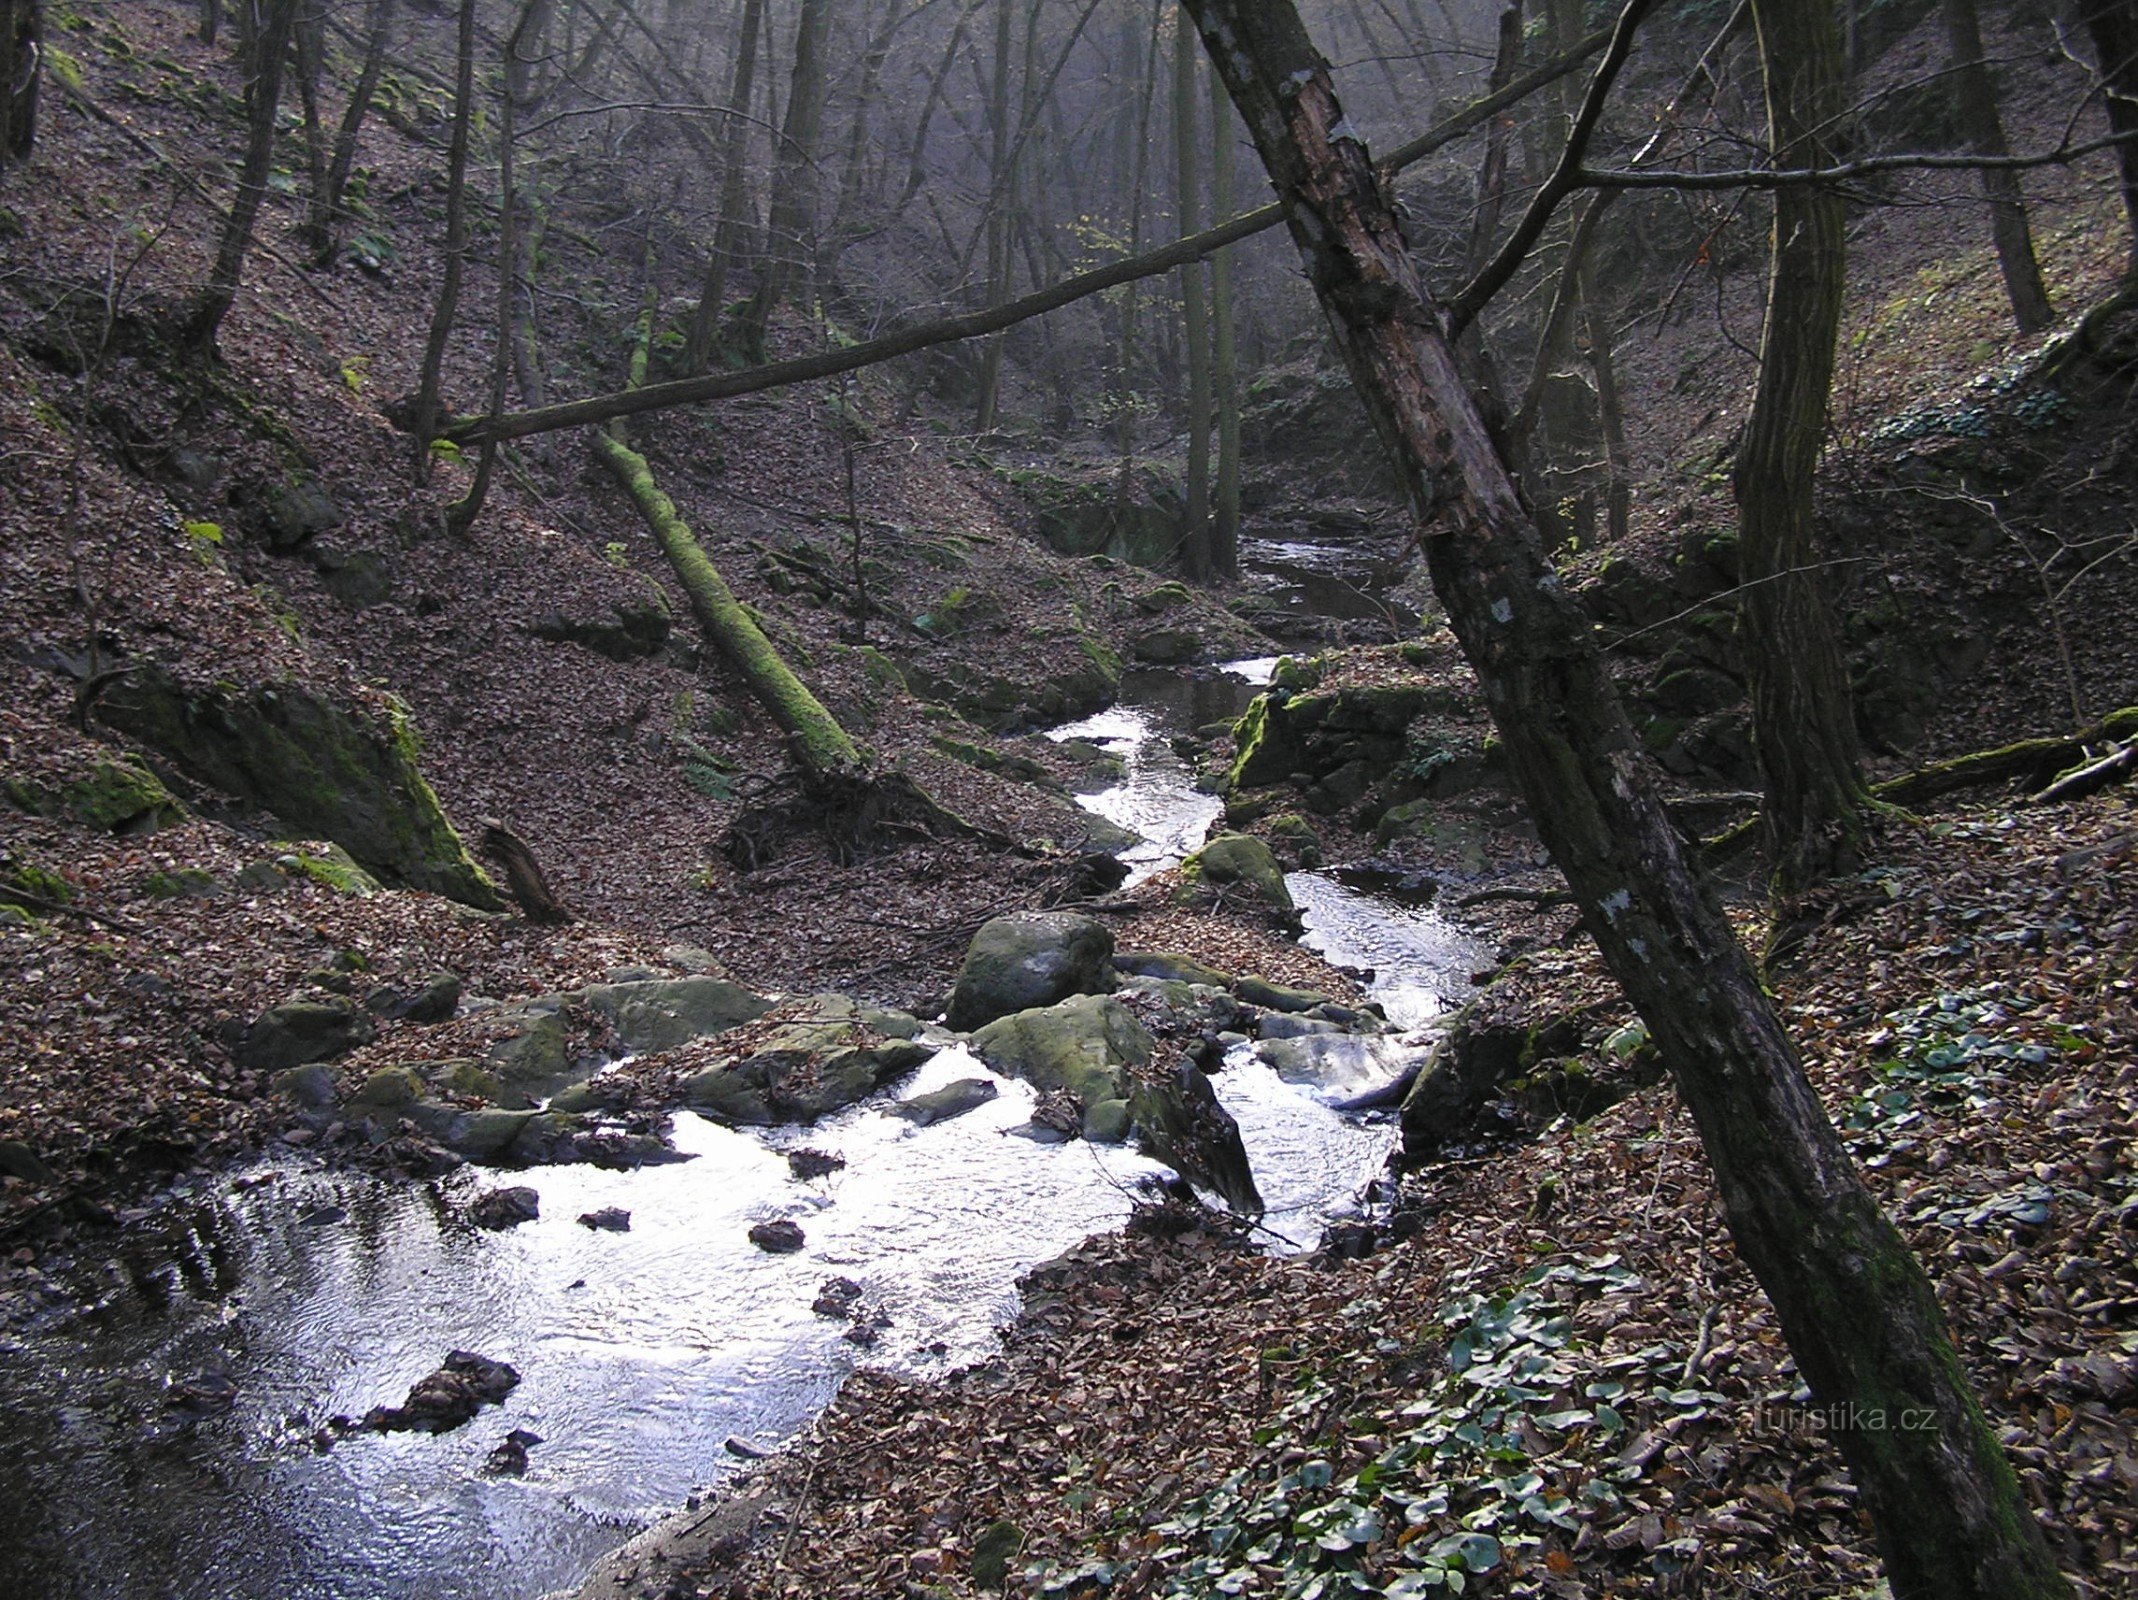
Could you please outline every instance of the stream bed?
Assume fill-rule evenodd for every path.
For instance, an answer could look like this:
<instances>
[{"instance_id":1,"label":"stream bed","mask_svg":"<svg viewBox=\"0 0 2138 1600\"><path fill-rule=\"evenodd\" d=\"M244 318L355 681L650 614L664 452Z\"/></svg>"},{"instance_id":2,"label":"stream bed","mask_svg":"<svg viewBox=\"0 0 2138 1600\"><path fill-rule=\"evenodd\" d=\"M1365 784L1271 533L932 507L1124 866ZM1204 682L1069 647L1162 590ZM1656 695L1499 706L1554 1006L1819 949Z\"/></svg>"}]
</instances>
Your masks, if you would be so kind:
<instances>
[{"instance_id":1,"label":"stream bed","mask_svg":"<svg viewBox=\"0 0 2138 1600\"><path fill-rule=\"evenodd\" d=\"M1134 1180L1162 1169L1129 1150L1020 1138L1033 1098L1022 1084L998 1080L998 1098L960 1118L920 1129L871 1101L807 1129L733 1130L678 1112L675 1143L691 1160L622 1173L570 1165L511 1175L465 1172L426 1188L326 1170L295 1153L219 1179L164 1212L162 1248L107 1263L98 1299L0 1305L0 1494L9 1508L0 1544L0 1600L276 1600L527 1599L573 1585L603 1552L745 1465L728 1443L770 1449L804 1429L861 1361L923 1376L986 1358L1016 1305L1015 1280L1035 1264L1127 1219ZM1381 1168L1394 1132L1389 1116L1337 1111L1332 1092L1289 1083L1241 1044L1212 1081L1241 1128L1279 1247L1310 1248ZM1120 754L1125 776L1083 803L1145 837L1124 855L1138 877L1178 861L1219 813L1167 742L1170 730L1233 714L1270 662L1132 687L1133 702L1061 731ZM1309 872L1289 879L1307 922L1305 942L1341 964L1375 967L1374 994L1415 1046L1462 993L1481 951L1439 916ZM395 1403L455 1347L514 1364L524 1380L505 1402L451 1433L327 1435L329 1419ZM453 1203L508 1181L538 1190L541 1218L504 1234L472 1229ZM858 1282L881 1329L867 1350L810 1303L832 1276ZM227 1374L236 1402L196 1420L166 1408L171 1382ZM896 1091L901 1097L990 1072L954 1045ZM524 1478L483 1476L484 1460L512 1428L539 1434ZM751 1224L780 1217L800 1223L807 1243L794 1255L767 1255L746 1238ZM843 1156L843 1170L799 1181L784 1154L798 1145ZM627 1233L593 1232L575 1219L606 1206L632 1213Z\"/></svg>"}]
</instances>

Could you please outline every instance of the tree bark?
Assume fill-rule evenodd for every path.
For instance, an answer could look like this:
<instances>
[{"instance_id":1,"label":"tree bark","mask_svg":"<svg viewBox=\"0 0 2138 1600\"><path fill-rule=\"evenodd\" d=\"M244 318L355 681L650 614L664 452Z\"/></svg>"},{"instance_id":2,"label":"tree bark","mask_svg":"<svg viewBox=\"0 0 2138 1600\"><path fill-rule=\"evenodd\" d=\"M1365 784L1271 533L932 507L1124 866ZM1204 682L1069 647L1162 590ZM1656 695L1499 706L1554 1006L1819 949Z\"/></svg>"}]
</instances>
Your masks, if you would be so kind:
<instances>
[{"instance_id":1,"label":"tree bark","mask_svg":"<svg viewBox=\"0 0 2138 1600\"><path fill-rule=\"evenodd\" d=\"M483 852L503 867L510 893L528 921L544 925L566 925L575 921L571 913L553 893L529 845L514 831L497 818L483 818L480 842Z\"/></svg>"},{"instance_id":2,"label":"tree bark","mask_svg":"<svg viewBox=\"0 0 2138 1600\"><path fill-rule=\"evenodd\" d=\"M1290 0L1185 0L1263 155L1306 268L1354 379L1411 492L1430 576L1485 693L1520 789L1610 968L1643 1018L1699 1128L1739 1252L1767 1292L1815 1402L1854 1422L1836 1431L1898 1594L1968 1600L2070 1595L1960 1368L1930 1283L1853 1168L1752 965L1705 886L1695 877L1593 642L1592 622L1555 573L1489 434L1393 215Z\"/></svg>"},{"instance_id":3,"label":"tree bark","mask_svg":"<svg viewBox=\"0 0 2138 1600\"><path fill-rule=\"evenodd\" d=\"M747 189L748 109L754 94L758 42L764 19L765 0L745 0L723 131L721 200L715 237L688 336L687 352L688 370L694 374L706 370L724 308L729 269L746 251L748 193Z\"/></svg>"},{"instance_id":4,"label":"tree bark","mask_svg":"<svg viewBox=\"0 0 2138 1600\"><path fill-rule=\"evenodd\" d=\"M748 313L748 341L752 351L761 351L771 315L807 273L815 226L816 156L827 84L827 51L832 0L801 0L787 109L775 165L764 272Z\"/></svg>"},{"instance_id":5,"label":"tree bark","mask_svg":"<svg viewBox=\"0 0 2138 1600\"><path fill-rule=\"evenodd\" d=\"M988 107L990 139L989 190L983 225L986 244L985 303L992 308L1008 300L1011 213L1014 205L1009 149L1012 138L1010 100L1014 0L996 0L996 22ZM991 336L982 354L974 425L976 433L984 435L994 429L1003 361L1003 335Z\"/></svg>"},{"instance_id":6,"label":"tree bark","mask_svg":"<svg viewBox=\"0 0 2138 1600\"><path fill-rule=\"evenodd\" d=\"M458 22L455 103L448 155L445 257L436 306L427 341L413 413L412 430L417 481L428 480L429 450L441 413L442 370L447 345L454 326L467 251L466 179L473 110L476 0L461 0Z\"/></svg>"},{"instance_id":7,"label":"tree bark","mask_svg":"<svg viewBox=\"0 0 2138 1600\"><path fill-rule=\"evenodd\" d=\"M2039 268L2018 175L2008 168L1983 168L1979 176L1991 217L1993 239L2008 297L2019 332L2030 335L2049 327L2055 317ZM1961 123L1971 148L1979 155L2000 159L2010 154L1981 38L1976 0L1942 0L1944 22L1954 59L1954 83Z\"/></svg>"},{"instance_id":8,"label":"tree bark","mask_svg":"<svg viewBox=\"0 0 2138 1600\"><path fill-rule=\"evenodd\" d=\"M2133 239L2125 276L2138 278L2138 10L2130 0L2081 0L2081 17L2095 48L2104 89L2106 115L2111 132L2125 140L2118 147L2121 195Z\"/></svg>"},{"instance_id":9,"label":"tree bark","mask_svg":"<svg viewBox=\"0 0 2138 1600\"><path fill-rule=\"evenodd\" d=\"M0 0L0 171L29 157L34 145L41 74L42 0Z\"/></svg>"},{"instance_id":10,"label":"tree bark","mask_svg":"<svg viewBox=\"0 0 2138 1600\"><path fill-rule=\"evenodd\" d=\"M1180 280L1187 375L1187 429L1186 496L1179 548L1182 569L1191 582L1208 583L1213 573L1210 528L1210 493L1212 380L1205 269L1200 258L1181 267ZM1177 227L1179 237L1195 234L1201 205L1199 102L1196 68L1201 51L1184 16L1177 31L1173 93Z\"/></svg>"},{"instance_id":11,"label":"tree bark","mask_svg":"<svg viewBox=\"0 0 2138 1600\"><path fill-rule=\"evenodd\" d=\"M335 244L335 225L341 214L342 197L353 169L361 129L384 67L394 0L372 0L363 63L337 131L324 186L316 186L311 201L309 228L317 244L321 264L331 257Z\"/></svg>"},{"instance_id":12,"label":"tree bark","mask_svg":"<svg viewBox=\"0 0 2138 1600\"><path fill-rule=\"evenodd\" d=\"M185 330L186 341L198 349L213 350L220 325L234 302L271 170L283 73L299 0L273 0L250 57L253 64L248 90L248 142L234 203L225 225L206 289L191 314Z\"/></svg>"},{"instance_id":13,"label":"tree bark","mask_svg":"<svg viewBox=\"0 0 2138 1600\"><path fill-rule=\"evenodd\" d=\"M1734 488L1739 515L1742 609L1754 736L1765 788L1764 837L1775 886L1783 898L1852 869L1859 855L1865 795L1847 673L1836 624L1816 565L1814 477L1824 442L1845 282L1845 204L1838 190L1805 186L1776 191L1768 298L1757 391L1735 463ZM1772 160L1779 167L1817 166L1833 155L1827 143L1839 125L1845 94L1831 0L1752 0L1766 90Z\"/></svg>"},{"instance_id":14,"label":"tree bark","mask_svg":"<svg viewBox=\"0 0 2138 1600\"><path fill-rule=\"evenodd\" d=\"M1213 381L1215 393L1217 460L1210 539L1212 567L1219 577L1237 578L1241 514L1242 424L1238 364L1233 265L1230 251L1219 250L1210 256ZM1210 83L1213 212L1221 216L1230 215L1236 202L1233 108L1221 78L1213 72Z\"/></svg>"}]
</instances>

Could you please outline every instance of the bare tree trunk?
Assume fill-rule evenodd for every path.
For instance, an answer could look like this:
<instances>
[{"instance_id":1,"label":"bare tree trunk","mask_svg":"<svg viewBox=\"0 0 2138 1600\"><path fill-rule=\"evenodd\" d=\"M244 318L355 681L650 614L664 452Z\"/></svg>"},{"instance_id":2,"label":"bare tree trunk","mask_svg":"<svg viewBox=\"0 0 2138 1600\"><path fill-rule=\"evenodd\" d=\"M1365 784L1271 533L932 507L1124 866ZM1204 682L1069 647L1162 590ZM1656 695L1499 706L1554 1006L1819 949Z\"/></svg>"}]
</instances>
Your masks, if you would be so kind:
<instances>
[{"instance_id":1,"label":"bare tree trunk","mask_svg":"<svg viewBox=\"0 0 2138 1600\"><path fill-rule=\"evenodd\" d=\"M990 132L989 193L984 225L986 244L986 305L999 305L1008 299L1009 239L1012 181L1009 156L1011 138L1010 93L1014 0L996 0L996 22L988 112ZM975 432L983 435L993 430L998 402L1003 353L1003 335L991 337L983 351L975 413Z\"/></svg>"},{"instance_id":2,"label":"bare tree trunk","mask_svg":"<svg viewBox=\"0 0 2138 1600\"><path fill-rule=\"evenodd\" d=\"M806 273L815 228L816 158L827 79L826 57L832 0L801 0L787 110L775 164L764 273L747 318L751 350L761 350L772 313Z\"/></svg>"},{"instance_id":3,"label":"bare tree trunk","mask_svg":"<svg viewBox=\"0 0 2138 1600\"><path fill-rule=\"evenodd\" d=\"M206 289L188 319L185 340L198 349L213 350L220 325L234 301L271 170L283 72L299 0L272 0L252 54L253 67L248 90L248 145L238 181L238 191L222 235Z\"/></svg>"},{"instance_id":4,"label":"bare tree trunk","mask_svg":"<svg viewBox=\"0 0 2138 1600\"><path fill-rule=\"evenodd\" d=\"M197 36L202 44L211 46L215 43L219 30L221 15L221 0L200 0L200 17Z\"/></svg>"},{"instance_id":5,"label":"bare tree trunk","mask_svg":"<svg viewBox=\"0 0 2138 1600\"><path fill-rule=\"evenodd\" d=\"M1212 383L1205 268L1200 260L1184 265L1180 277L1188 385L1186 495L1179 550L1182 569L1192 582L1207 583L1212 575L1209 487ZM1173 102L1176 169L1177 236L1189 237L1198 230L1201 138L1198 113L1197 66L1201 52L1184 15L1176 36Z\"/></svg>"},{"instance_id":6,"label":"bare tree trunk","mask_svg":"<svg viewBox=\"0 0 2138 1600\"><path fill-rule=\"evenodd\" d=\"M1767 1293L1815 1403L1851 1420L1835 1432L1879 1541L1894 1593L1945 1600L2029 1600L2070 1595L1960 1368L1931 1284L1852 1166L1751 963L1690 866L1593 642L1592 623L1552 567L1488 433L1364 149L1351 137L1326 69L1288 0L1187 0L1265 158L1302 258L1359 390L1413 495L1429 573L1492 710L1519 786L1606 962L1642 1016L1699 1128L1738 1250Z\"/></svg>"},{"instance_id":7,"label":"bare tree trunk","mask_svg":"<svg viewBox=\"0 0 2138 1600\"><path fill-rule=\"evenodd\" d=\"M1513 120L1512 115L1494 120L1487 132L1485 153L1477 182L1476 200L1465 264L1465 277L1473 276L1490 258L1505 202L1508 147ZM1489 86L1496 91L1514 81L1522 51L1522 0L1513 0L1499 13L1496 55Z\"/></svg>"},{"instance_id":8,"label":"bare tree trunk","mask_svg":"<svg viewBox=\"0 0 2138 1600\"><path fill-rule=\"evenodd\" d=\"M1606 468L1606 539L1612 543L1622 542L1629 536L1632 498L1632 475L1626 436L1623 404L1616 374L1612 329L1607 309L1601 304L1592 272L1585 264L1581 280L1583 328L1588 358L1595 383Z\"/></svg>"},{"instance_id":9,"label":"bare tree trunk","mask_svg":"<svg viewBox=\"0 0 2138 1600\"><path fill-rule=\"evenodd\" d=\"M341 201L354 165L361 130L384 67L394 0L372 0L363 64L340 123L324 185L314 185L308 228L314 238L322 265L335 249L335 225L341 215Z\"/></svg>"},{"instance_id":10,"label":"bare tree trunk","mask_svg":"<svg viewBox=\"0 0 2138 1600\"><path fill-rule=\"evenodd\" d=\"M1232 260L1230 250L1220 250L1211 256L1213 368L1217 422L1217 463L1211 538L1212 567L1220 577L1237 577L1241 513L1241 412ZM1233 107L1221 77L1211 74L1213 213L1219 218L1231 216L1236 202Z\"/></svg>"},{"instance_id":11,"label":"bare tree trunk","mask_svg":"<svg viewBox=\"0 0 2138 1600\"><path fill-rule=\"evenodd\" d=\"M687 359L689 372L702 372L710 358L726 296L729 269L746 251L748 193L747 189L748 113L754 93L758 43L764 20L765 0L745 0L723 131L723 168L719 218L706 272L688 334Z\"/></svg>"},{"instance_id":12,"label":"bare tree trunk","mask_svg":"<svg viewBox=\"0 0 2138 1600\"><path fill-rule=\"evenodd\" d=\"M42 0L0 0L0 170L27 159L34 146L42 63Z\"/></svg>"},{"instance_id":13,"label":"bare tree trunk","mask_svg":"<svg viewBox=\"0 0 2138 1600\"><path fill-rule=\"evenodd\" d=\"M1125 528L1134 487L1134 453L1136 425L1135 367L1140 296L1137 286L1131 283L1123 296L1118 353L1119 389L1116 434L1120 459L1116 483L1113 521L1117 534ZM1150 124L1157 95L1157 72L1166 0L1153 0L1142 72L1134 146L1134 176L1130 191L1129 256L1139 255L1142 249L1145 194L1149 169Z\"/></svg>"},{"instance_id":14,"label":"bare tree trunk","mask_svg":"<svg viewBox=\"0 0 2138 1600\"><path fill-rule=\"evenodd\" d=\"M476 0L461 0L458 22L455 103L448 155L445 256L438 297L426 346L413 413L412 429L417 482L427 481L432 441L441 409L442 371L447 345L454 327L467 250L466 207L466 179L473 110Z\"/></svg>"},{"instance_id":15,"label":"bare tree trunk","mask_svg":"<svg viewBox=\"0 0 2138 1600\"><path fill-rule=\"evenodd\" d=\"M1739 514L1743 620L1754 732L1765 788L1764 834L1776 889L1784 898L1853 868L1860 848L1865 794L1847 674L1837 628L1816 563L1815 474L1824 439L1845 282L1845 201L1832 189L1795 186L1776 191L1768 302L1757 393L1739 448L1733 482ZM1830 146L1845 100L1831 0L1752 0L1765 82L1773 161L1784 167L1816 166L1832 159Z\"/></svg>"},{"instance_id":16,"label":"bare tree trunk","mask_svg":"<svg viewBox=\"0 0 2138 1600\"><path fill-rule=\"evenodd\" d=\"M2039 332L2054 322L2054 313L2039 268L2018 175L2008 168L1984 167L1980 175L2003 280L2018 329L2024 334ZM1954 60L1954 81L1962 127L1974 152L1985 157L2004 158L2010 154L1998 106L1996 92L1983 50L1976 0L1942 0L1944 21Z\"/></svg>"},{"instance_id":17,"label":"bare tree trunk","mask_svg":"<svg viewBox=\"0 0 2138 1600\"><path fill-rule=\"evenodd\" d=\"M2094 44L2105 91L2106 114L2111 131L2126 140L2118 146L2122 194L2127 220L2132 230L2132 250L2126 276L2138 279L2138 17L2131 0L2081 0L2081 17Z\"/></svg>"},{"instance_id":18,"label":"bare tree trunk","mask_svg":"<svg viewBox=\"0 0 2138 1600\"><path fill-rule=\"evenodd\" d=\"M299 14L294 29L294 47L308 171L310 205L304 231L315 258L323 258L329 253L324 232L313 227L311 218L319 212L319 198L327 188L329 173L328 151L318 97L325 64L325 0L300 0Z\"/></svg>"}]
</instances>

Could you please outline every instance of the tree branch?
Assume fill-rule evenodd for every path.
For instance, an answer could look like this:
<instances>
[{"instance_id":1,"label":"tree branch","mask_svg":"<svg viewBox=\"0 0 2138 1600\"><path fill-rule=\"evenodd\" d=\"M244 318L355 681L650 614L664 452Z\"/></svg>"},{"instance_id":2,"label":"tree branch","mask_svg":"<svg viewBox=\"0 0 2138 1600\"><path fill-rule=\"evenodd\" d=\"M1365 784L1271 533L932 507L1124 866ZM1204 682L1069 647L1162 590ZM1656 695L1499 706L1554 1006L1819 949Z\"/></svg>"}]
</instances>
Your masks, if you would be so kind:
<instances>
[{"instance_id":1,"label":"tree branch","mask_svg":"<svg viewBox=\"0 0 2138 1600\"><path fill-rule=\"evenodd\" d=\"M1602 189L1665 188L1688 190L1763 189L1830 184L1891 172L1909 170L2009 170L2068 164L2095 153L2138 141L2138 131L2105 136L2028 155L1998 157L1953 153L1898 153L1816 168L1792 169L1740 169L1719 171L1584 169L1575 177L1577 186Z\"/></svg>"},{"instance_id":2,"label":"tree branch","mask_svg":"<svg viewBox=\"0 0 2138 1600\"><path fill-rule=\"evenodd\" d=\"M1122 285L1169 273L1280 224L1281 208L1272 203L1213 228L1146 253L1093 270L996 307L958 315L858 344L733 372L714 373L506 415L452 419L443 429L444 435L464 444L517 438L778 388L849 372L932 347L986 336ZM1562 77L1610 43L1614 32L1600 30L1499 92L1479 100L1388 155L1379 165L1384 176L1398 173Z\"/></svg>"}]
</instances>

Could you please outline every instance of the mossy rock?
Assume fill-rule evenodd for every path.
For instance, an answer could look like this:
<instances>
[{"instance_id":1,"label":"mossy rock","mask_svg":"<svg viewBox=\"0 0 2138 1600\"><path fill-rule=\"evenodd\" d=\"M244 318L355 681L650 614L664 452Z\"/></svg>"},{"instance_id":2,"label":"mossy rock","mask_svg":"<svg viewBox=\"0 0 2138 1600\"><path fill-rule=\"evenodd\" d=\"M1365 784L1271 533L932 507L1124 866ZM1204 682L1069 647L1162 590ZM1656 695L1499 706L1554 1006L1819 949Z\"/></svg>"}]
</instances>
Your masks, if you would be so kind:
<instances>
[{"instance_id":1,"label":"mossy rock","mask_svg":"<svg viewBox=\"0 0 2138 1600\"><path fill-rule=\"evenodd\" d=\"M1375 823L1376 844L1384 846L1401 841L1414 841L1441 855L1452 856L1458 869L1471 876L1482 876L1490 869L1490 860L1481 831L1475 822L1448 814L1445 806L1435 799L1418 799L1388 808Z\"/></svg>"},{"instance_id":2,"label":"mossy rock","mask_svg":"<svg viewBox=\"0 0 2138 1600\"><path fill-rule=\"evenodd\" d=\"M165 871L151 872L140 881L140 891L151 899L213 899L226 892L226 885L211 872L199 868L181 867Z\"/></svg>"},{"instance_id":3,"label":"mossy rock","mask_svg":"<svg viewBox=\"0 0 2138 1600\"><path fill-rule=\"evenodd\" d=\"M1267 826L1270 837L1288 852L1299 869L1310 869L1322 865L1326 858L1322 840L1319 834L1305 818L1296 814L1288 813L1270 818Z\"/></svg>"},{"instance_id":4,"label":"mossy rock","mask_svg":"<svg viewBox=\"0 0 2138 1600\"><path fill-rule=\"evenodd\" d=\"M1021 1079L1040 1091L1066 1090L1087 1108L1106 1100L1128 1098L1131 1068L1147 1065L1156 1046L1149 1032L1128 1008L1112 996L1085 993L1046 1007L1035 1007L995 1020L972 1035L971 1050L996 1071Z\"/></svg>"},{"instance_id":5,"label":"mossy rock","mask_svg":"<svg viewBox=\"0 0 2138 1600\"><path fill-rule=\"evenodd\" d=\"M1191 958L1176 954L1136 950L1118 950L1111 961L1116 971L1129 976L1229 989L1233 981L1229 976Z\"/></svg>"},{"instance_id":6,"label":"mossy rock","mask_svg":"<svg viewBox=\"0 0 2138 1600\"><path fill-rule=\"evenodd\" d=\"M1110 963L1114 947L1112 931L1097 919L1071 912L1032 912L991 919L974 935L956 980L946 1020L958 1032L977 1028L1012 1013L1049 1005L1073 995L1101 993L1113 987Z\"/></svg>"},{"instance_id":7,"label":"mossy rock","mask_svg":"<svg viewBox=\"0 0 2138 1600\"><path fill-rule=\"evenodd\" d=\"M1314 991L1278 985L1258 976L1240 978L1233 986L1233 994L1244 1003L1290 1014L1303 1014L1334 1003L1329 996Z\"/></svg>"},{"instance_id":8,"label":"mossy rock","mask_svg":"<svg viewBox=\"0 0 2138 1600\"><path fill-rule=\"evenodd\" d=\"M240 1065L250 1070L268 1073L332 1058L368 1041L374 1035L370 1020L355 1007L342 1000L305 1000L288 1002L264 1011L247 1030L234 1053Z\"/></svg>"},{"instance_id":9,"label":"mossy rock","mask_svg":"<svg viewBox=\"0 0 2138 1600\"><path fill-rule=\"evenodd\" d=\"M1195 899L1208 887L1244 886L1270 907L1289 914L1296 910L1281 868L1266 842L1246 834L1223 834L1209 841L1184 859L1179 870L1183 898Z\"/></svg>"},{"instance_id":10,"label":"mossy rock","mask_svg":"<svg viewBox=\"0 0 2138 1600\"><path fill-rule=\"evenodd\" d=\"M1237 752L1227 780L1233 791L1282 783L1299 768L1303 757L1302 742L1292 720L1285 715L1287 700L1282 694L1267 693L1254 697L1232 730Z\"/></svg>"},{"instance_id":11,"label":"mossy rock","mask_svg":"<svg viewBox=\"0 0 2138 1600\"><path fill-rule=\"evenodd\" d=\"M417 765L415 737L398 712L377 720L336 705L301 683L276 683L245 692L221 685L188 691L166 667L144 663L102 701L102 715L114 726L142 740L196 780L269 810L298 833L332 840L385 883L436 892L485 910L500 910L502 901L447 820Z\"/></svg>"},{"instance_id":12,"label":"mossy rock","mask_svg":"<svg viewBox=\"0 0 2138 1600\"><path fill-rule=\"evenodd\" d=\"M878 1039L858 1012L847 1017L803 1020L775 1031L747 1055L687 1078L681 1087L685 1101L694 1108L725 1123L747 1125L809 1123L855 1103L914 1070L935 1053L935 1047L912 1039Z\"/></svg>"},{"instance_id":13,"label":"mossy rock","mask_svg":"<svg viewBox=\"0 0 2138 1600\"><path fill-rule=\"evenodd\" d=\"M289 852L277 857L274 864L288 882L303 878L339 894L365 899L381 892L381 884L346 851L330 844L322 849Z\"/></svg>"},{"instance_id":14,"label":"mossy rock","mask_svg":"<svg viewBox=\"0 0 2138 1600\"><path fill-rule=\"evenodd\" d=\"M1179 627L1149 629L1132 636L1129 641L1129 651L1138 661L1158 665L1181 665L1194 661L1203 651L1201 636L1193 628Z\"/></svg>"},{"instance_id":15,"label":"mossy rock","mask_svg":"<svg viewBox=\"0 0 2138 1600\"><path fill-rule=\"evenodd\" d=\"M95 829L130 835L151 832L184 816L183 808L154 775L138 765L122 760L98 760L79 776L53 783L6 779L4 791L17 808L39 816L64 817Z\"/></svg>"},{"instance_id":16,"label":"mossy rock","mask_svg":"<svg viewBox=\"0 0 2138 1600\"><path fill-rule=\"evenodd\" d=\"M645 1053L670 1049L694 1039L716 1035L762 1016L772 1008L772 1002L722 978L689 977L591 986L576 997L612 1022L623 1049Z\"/></svg>"}]
</instances>

